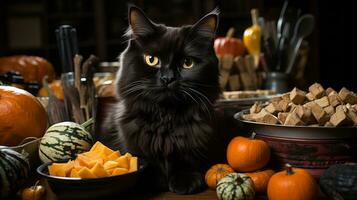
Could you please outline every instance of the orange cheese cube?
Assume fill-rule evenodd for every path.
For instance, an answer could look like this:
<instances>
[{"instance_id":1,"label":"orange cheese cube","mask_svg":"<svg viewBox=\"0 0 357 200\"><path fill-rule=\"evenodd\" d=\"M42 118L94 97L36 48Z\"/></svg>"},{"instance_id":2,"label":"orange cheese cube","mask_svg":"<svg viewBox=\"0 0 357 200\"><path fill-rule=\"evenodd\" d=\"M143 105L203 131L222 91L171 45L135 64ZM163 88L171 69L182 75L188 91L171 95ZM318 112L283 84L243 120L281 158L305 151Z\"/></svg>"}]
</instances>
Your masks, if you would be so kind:
<instances>
[{"instance_id":1,"label":"orange cheese cube","mask_svg":"<svg viewBox=\"0 0 357 200\"><path fill-rule=\"evenodd\" d=\"M104 163L104 169L106 169L106 170L118 167L118 162L114 161L108 161Z\"/></svg>"},{"instance_id":2,"label":"orange cheese cube","mask_svg":"<svg viewBox=\"0 0 357 200\"><path fill-rule=\"evenodd\" d=\"M70 173L70 177L76 178L80 178L79 173L78 175L78 170L74 168L73 168Z\"/></svg>"},{"instance_id":3,"label":"orange cheese cube","mask_svg":"<svg viewBox=\"0 0 357 200\"><path fill-rule=\"evenodd\" d=\"M119 158L115 160L118 164L118 167L129 169L129 162L128 157L124 156L123 156L119 157Z\"/></svg>"},{"instance_id":4,"label":"orange cheese cube","mask_svg":"<svg viewBox=\"0 0 357 200\"><path fill-rule=\"evenodd\" d=\"M121 156L119 151L114 151L114 152L107 156L106 155L106 160L115 160L119 158Z\"/></svg>"},{"instance_id":5,"label":"orange cheese cube","mask_svg":"<svg viewBox=\"0 0 357 200\"><path fill-rule=\"evenodd\" d=\"M93 152L102 153L102 151L105 155L109 155L114 151L112 150L106 146L101 143L102 142L97 141L92 147L90 151Z\"/></svg>"},{"instance_id":6,"label":"orange cheese cube","mask_svg":"<svg viewBox=\"0 0 357 200\"><path fill-rule=\"evenodd\" d=\"M128 169L124 168L115 168L112 173L111 175L113 176L116 175L120 175L128 173Z\"/></svg>"},{"instance_id":7,"label":"orange cheese cube","mask_svg":"<svg viewBox=\"0 0 357 200\"><path fill-rule=\"evenodd\" d=\"M96 178L96 177L87 167L83 167L82 169L78 171L78 176L81 178Z\"/></svg>"},{"instance_id":8,"label":"orange cheese cube","mask_svg":"<svg viewBox=\"0 0 357 200\"><path fill-rule=\"evenodd\" d=\"M130 162L129 167L129 172L134 172L138 170L138 161L137 157L133 157L131 158L129 164Z\"/></svg>"},{"instance_id":9,"label":"orange cheese cube","mask_svg":"<svg viewBox=\"0 0 357 200\"><path fill-rule=\"evenodd\" d=\"M105 177L109 175L105 169L104 168L102 164L98 163L96 163L90 171L97 177Z\"/></svg>"},{"instance_id":10,"label":"orange cheese cube","mask_svg":"<svg viewBox=\"0 0 357 200\"><path fill-rule=\"evenodd\" d=\"M67 173L68 175L73 167L73 163L71 162L69 163L52 163L52 164L48 166L49 174L55 176L61 176L65 177Z\"/></svg>"}]
</instances>

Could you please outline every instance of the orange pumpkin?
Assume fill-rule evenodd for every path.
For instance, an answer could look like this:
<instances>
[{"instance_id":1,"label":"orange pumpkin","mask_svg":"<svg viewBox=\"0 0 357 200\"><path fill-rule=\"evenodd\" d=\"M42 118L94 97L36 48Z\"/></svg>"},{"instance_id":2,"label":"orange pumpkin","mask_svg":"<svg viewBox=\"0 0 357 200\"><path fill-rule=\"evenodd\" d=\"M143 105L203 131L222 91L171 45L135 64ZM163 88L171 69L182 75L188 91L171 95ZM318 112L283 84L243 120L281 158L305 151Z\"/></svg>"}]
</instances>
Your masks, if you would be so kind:
<instances>
[{"instance_id":1,"label":"orange pumpkin","mask_svg":"<svg viewBox=\"0 0 357 200\"><path fill-rule=\"evenodd\" d=\"M55 76L55 72L53 67L52 64L43 58L35 56L16 55L18 56L16 56L0 57L0 73L5 73L11 71L15 71L20 73L23 77L25 82L33 81L37 81L41 86L43 77L46 75L48 76L48 80L51 81L53 80Z\"/></svg>"},{"instance_id":2,"label":"orange pumpkin","mask_svg":"<svg viewBox=\"0 0 357 200\"><path fill-rule=\"evenodd\" d=\"M40 186L39 181L37 181L35 185L28 188L25 188L22 192L22 200L38 200L42 199L45 193L45 189L41 184Z\"/></svg>"},{"instance_id":3,"label":"orange pumpkin","mask_svg":"<svg viewBox=\"0 0 357 200\"><path fill-rule=\"evenodd\" d=\"M271 177L274 173L274 171L269 169L267 170L254 172L250 173L246 173L247 176L251 177L252 180L254 184L255 192L260 193L264 193L264 195L267 191L267 189L268 183Z\"/></svg>"},{"instance_id":4,"label":"orange pumpkin","mask_svg":"<svg viewBox=\"0 0 357 200\"><path fill-rule=\"evenodd\" d=\"M217 164L215 165L214 165L206 172L205 179L206 184L212 189L216 189L217 184L219 180L220 180L227 175L234 172L234 171L229 165L225 164Z\"/></svg>"},{"instance_id":5,"label":"orange pumpkin","mask_svg":"<svg viewBox=\"0 0 357 200\"><path fill-rule=\"evenodd\" d=\"M64 100L64 95L60 80L55 80L53 81L48 85L49 87L53 92L58 99L63 100ZM43 87L38 91L38 95L36 96L43 97L47 97L48 95L48 93L45 87Z\"/></svg>"},{"instance_id":6,"label":"orange pumpkin","mask_svg":"<svg viewBox=\"0 0 357 200\"><path fill-rule=\"evenodd\" d=\"M231 55L235 57L235 56L239 56L243 55L245 51L245 47L242 40L238 38L234 38L233 36L235 31L234 28L230 28L227 33L226 37L220 37L214 40L214 47L215 51L218 56Z\"/></svg>"},{"instance_id":7,"label":"orange pumpkin","mask_svg":"<svg viewBox=\"0 0 357 200\"><path fill-rule=\"evenodd\" d=\"M227 150L227 156L228 164L234 169L240 172L248 172L255 171L262 168L269 162L270 158L270 149L267 143L261 140L255 139L255 134L254 132L250 138L241 137L239 136L232 139L229 144Z\"/></svg>"},{"instance_id":8,"label":"orange pumpkin","mask_svg":"<svg viewBox=\"0 0 357 200\"><path fill-rule=\"evenodd\" d=\"M44 134L47 127L47 114L44 108L38 100L32 95L28 92L24 90L9 86L0 86L0 145L17 145L27 137L40 137Z\"/></svg>"},{"instance_id":9,"label":"orange pumpkin","mask_svg":"<svg viewBox=\"0 0 357 200\"><path fill-rule=\"evenodd\" d=\"M314 179L306 170L297 168L292 168L292 165L286 164L287 169L283 171L277 173L272 176L268 184L268 196L269 200L283 200L287 199L292 200L313 200L317 198L318 190L317 184Z\"/></svg>"}]
</instances>

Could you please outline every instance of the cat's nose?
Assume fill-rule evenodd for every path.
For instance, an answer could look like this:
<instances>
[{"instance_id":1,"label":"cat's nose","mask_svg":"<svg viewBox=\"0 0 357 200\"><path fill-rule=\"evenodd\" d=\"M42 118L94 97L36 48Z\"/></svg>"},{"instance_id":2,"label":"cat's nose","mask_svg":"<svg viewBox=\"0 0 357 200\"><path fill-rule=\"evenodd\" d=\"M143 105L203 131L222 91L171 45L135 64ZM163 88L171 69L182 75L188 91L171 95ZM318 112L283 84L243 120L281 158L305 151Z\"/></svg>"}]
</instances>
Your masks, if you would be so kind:
<instances>
[{"instance_id":1,"label":"cat's nose","mask_svg":"<svg viewBox=\"0 0 357 200\"><path fill-rule=\"evenodd\" d=\"M167 85L174 81L174 77L172 76L161 76L160 79L161 83Z\"/></svg>"}]
</instances>

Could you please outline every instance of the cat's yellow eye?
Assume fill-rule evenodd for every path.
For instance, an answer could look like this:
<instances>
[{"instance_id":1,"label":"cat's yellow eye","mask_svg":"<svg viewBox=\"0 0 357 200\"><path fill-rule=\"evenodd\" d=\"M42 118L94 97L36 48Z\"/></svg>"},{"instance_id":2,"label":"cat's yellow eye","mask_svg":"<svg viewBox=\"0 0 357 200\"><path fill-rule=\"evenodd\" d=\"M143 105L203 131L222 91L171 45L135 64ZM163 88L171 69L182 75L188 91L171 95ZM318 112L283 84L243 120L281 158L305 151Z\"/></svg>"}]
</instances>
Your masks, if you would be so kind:
<instances>
[{"instance_id":1,"label":"cat's yellow eye","mask_svg":"<svg viewBox=\"0 0 357 200\"><path fill-rule=\"evenodd\" d=\"M144 55L145 60L146 64L152 67L158 67L159 61L158 57L150 55Z\"/></svg>"},{"instance_id":2,"label":"cat's yellow eye","mask_svg":"<svg viewBox=\"0 0 357 200\"><path fill-rule=\"evenodd\" d=\"M192 68L194 65L194 61L190 58L185 58L183 64L183 68L188 69Z\"/></svg>"}]
</instances>

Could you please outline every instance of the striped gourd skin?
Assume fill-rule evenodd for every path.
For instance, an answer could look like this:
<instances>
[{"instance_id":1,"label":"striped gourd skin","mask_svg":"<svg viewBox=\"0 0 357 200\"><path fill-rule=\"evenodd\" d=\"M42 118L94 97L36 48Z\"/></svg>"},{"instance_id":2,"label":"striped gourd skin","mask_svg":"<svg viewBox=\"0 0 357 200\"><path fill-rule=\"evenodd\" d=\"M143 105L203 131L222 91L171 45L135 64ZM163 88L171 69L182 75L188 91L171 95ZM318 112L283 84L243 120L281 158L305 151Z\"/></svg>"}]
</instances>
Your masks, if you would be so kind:
<instances>
[{"instance_id":1,"label":"striped gourd skin","mask_svg":"<svg viewBox=\"0 0 357 200\"><path fill-rule=\"evenodd\" d=\"M42 138L40 143L39 152L39 156L42 162L46 163L49 162L65 162L76 157L77 154L89 151L93 143L92 136L81 126L73 122L60 122L62 123L55 124L48 129L45 134Z\"/></svg>"},{"instance_id":2,"label":"striped gourd skin","mask_svg":"<svg viewBox=\"0 0 357 200\"><path fill-rule=\"evenodd\" d=\"M221 200L253 200L255 195L255 192L253 187L253 183L250 177L246 175L239 173L230 173L219 181L217 185L216 192L217 190L217 197ZM242 178L243 182L239 184L237 181L236 181L238 177Z\"/></svg>"},{"instance_id":3,"label":"striped gourd skin","mask_svg":"<svg viewBox=\"0 0 357 200\"><path fill-rule=\"evenodd\" d=\"M28 161L26 157L19 153L13 150L9 149L2 148L0 151L0 199L7 198L10 194L15 194L17 189L22 185L25 180L29 176L30 166Z\"/></svg>"}]
</instances>

